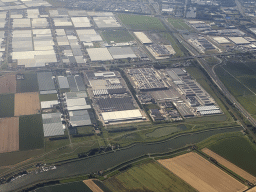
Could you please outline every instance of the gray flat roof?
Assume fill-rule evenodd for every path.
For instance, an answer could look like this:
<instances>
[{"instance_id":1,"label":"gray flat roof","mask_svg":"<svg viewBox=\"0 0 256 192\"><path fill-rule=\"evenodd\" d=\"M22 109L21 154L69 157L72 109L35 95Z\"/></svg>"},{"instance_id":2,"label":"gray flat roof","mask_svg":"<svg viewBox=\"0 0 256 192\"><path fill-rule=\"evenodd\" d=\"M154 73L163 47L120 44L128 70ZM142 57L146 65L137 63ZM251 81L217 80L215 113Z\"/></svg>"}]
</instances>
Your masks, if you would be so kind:
<instances>
[{"instance_id":1,"label":"gray flat roof","mask_svg":"<svg viewBox=\"0 0 256 192\"><path fill-rule=\"evenodd\" d=\"M55 90L55 87L54 82L52 78L53 74L52 76L52 72L39 72L41 73L37 73L38 84L39 86L39 90L42 91Z\"/></svg>"},{"instance_id":2,"label":"gray flat roof","mask_svg":"<svg viewBox=\"0 0 256 192\"><path fill-rule=\"evenodd\" d=\"M65 89L69 88L69 86L68 82L67 77L62 76L58 76L58 80L60 89Z\"/></svg>"}]
</instances>

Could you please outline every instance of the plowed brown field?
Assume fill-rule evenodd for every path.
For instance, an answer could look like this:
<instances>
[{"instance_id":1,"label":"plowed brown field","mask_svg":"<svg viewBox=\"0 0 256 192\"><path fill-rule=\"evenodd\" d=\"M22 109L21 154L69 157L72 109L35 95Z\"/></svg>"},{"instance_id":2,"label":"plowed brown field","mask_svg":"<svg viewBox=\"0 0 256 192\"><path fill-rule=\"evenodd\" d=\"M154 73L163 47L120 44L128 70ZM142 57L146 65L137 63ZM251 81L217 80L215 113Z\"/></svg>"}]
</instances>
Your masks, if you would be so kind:
<instances>
[{"instance_id":1,"label":"plowed brown field","mask_svg":"<svg viewBox=\"0 0 256 192\"><path fill-rule=\"evenodd\" d=\"M224 158L215 153L207 148L205 148L201 150L203 151L203 152L212 157L216 160L221 164L229 169L238 175L239 175L250 182L255 184L256 182L256 177L255 177L242 169L230 162Z\"/></svg>"},{"instance_id":2,"label":"plowed brown field","mask_svg":"<svg viewBox=\"0 0 256 192\"><path fill-rule=\"evenodd\" d=\"M39 94L37 93L31 92L33 93L16 93L15 96L15 102L14 100L15 107L14 112L14 116L29 115L36 114L38 113L40 109Z\"/></svg>"},{"instance_id":3,"label":"plowed brown field","mask_svg":"<svg viewBox=\"0 0 256 192\"><path fill-rule=\"evenodd\" d=\"M2 153L14 151L18 151L19 149L19 118L17 117L13 117L9 118L1 118L0 121L0 153Z\"/></svg>"},{"instance_id":4,"label":"plowed brown field","mask_svg":"<svg viewBox=\"0 0 256 192\"><path fill-rule=\"evenodd\" d=\"M230 192L239 192L244 191L247 187L214 165L199 155L193 152L192 152L176 157L170 159L160 160L157 161L182 179L196 189L201 192Z\"/></svg>"},{"instance_id":5,"label":"plowed brown field","mask_svg":"<svg viewBox=\"0 0 256 192\"><path fill-rule=\"evenodd\" d=\"M13 74L8 74L10 75L0 76L0 94L9 93L15 93L16 91L16 76Z\"/></svg>"},{"instance_id":6,"label":"plowed brown field","mask_svg":"<svg viewBox=\"0 0 256 192\"><path fill-rule=\"evenodd\" d=\"M94 192L103 192L103 190L98 187L93 181L94 180L84 180L83 182Z\"/></svg>"}]
</instances>

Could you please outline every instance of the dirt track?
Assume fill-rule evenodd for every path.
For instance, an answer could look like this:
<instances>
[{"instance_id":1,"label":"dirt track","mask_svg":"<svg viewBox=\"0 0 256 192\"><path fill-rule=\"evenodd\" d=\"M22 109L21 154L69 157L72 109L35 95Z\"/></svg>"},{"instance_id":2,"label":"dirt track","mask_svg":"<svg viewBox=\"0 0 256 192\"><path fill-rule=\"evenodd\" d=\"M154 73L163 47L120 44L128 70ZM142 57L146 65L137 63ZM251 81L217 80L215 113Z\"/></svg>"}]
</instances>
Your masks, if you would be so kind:
<instances>
[{"instance_id":1,"label":"dirt track","mask_svg":"<svg viewBox=\"0 0 256 192\"><path fill-rule=\"evenodd\" d=\"M238 175L239 175L250 182L255 184L256 182L256 177L255 177L242 169L230 162L224 158L215 153L207 148L204 148L202 151L208 155L212 157L216 160L221 164L229 169Z\"/></svg>"},{"instance_id":2,"label":"dirt track","mask_svg":"<svg viewBox=\"0 0 256 192\"><path fill-rule=\"evenodd\" d=\"M83 182L94 192L102 192L104 191L100 189L93 181L94 180L84 180Z\"/></svg>"},{"instance_id":3,"label":"dirt track","mask_svg":"<svg viewBox=\"0 0 256 192\"><path fill-rule=\"evenodd\" d=\"M14 112L14 116L28 115L35 114L39 113L40 108L39 95L40 94L36 93L32 92L33 93L16 93L15 96L15 103L14 101L15 107Z\"/></svg>"},{"instance_id":4,"label":"dirt track","mask_svg":"<svg viewBox=\"0 0 256 192\"><path fill-rule=\"evenodd\" d=\"M0 121L0 153L2 153L14 151L18 151L19 149L19 118L17 117L13 117L9 118L1 118Z\"/></svg>"},{"instance_id":5,"label":"dirt track","mask_svg":"<svg viewBox=\"0 0 256 192\"><path fill-rule=\"evenodd\" d=\"M9 93L16 93L16 76L13 74L8 74L10 75L0 76L0 94Z\"/></svg>"},{"instance_id":6,"label":"dirt track","mask_svg":"<svg viewBox=\"0 0 256 192\"><path fill-rule=\"evenodd\" d=\"M160 163L179 177L196 189L201 192L220 192L218 191L229 192L244 191L247 187L235 179L230 176L226 173L199 155L193 152L192 152L176 157L169 159L162 160L158 160L159 164Z\"/></svg>"}]
</instances>

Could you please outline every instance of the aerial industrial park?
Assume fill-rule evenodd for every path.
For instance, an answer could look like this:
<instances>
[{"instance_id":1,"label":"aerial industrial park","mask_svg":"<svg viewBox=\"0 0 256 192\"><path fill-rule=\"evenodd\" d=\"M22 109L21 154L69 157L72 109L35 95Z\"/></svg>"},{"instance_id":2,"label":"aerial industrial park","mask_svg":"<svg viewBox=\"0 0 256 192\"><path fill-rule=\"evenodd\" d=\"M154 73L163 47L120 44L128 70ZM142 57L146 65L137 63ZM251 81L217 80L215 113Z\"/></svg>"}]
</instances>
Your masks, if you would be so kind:
<instances>
[{"instance_id":1,"label":"aerial industrial park","mask_svg":"<svg viewBox=\"0 0 256 192\"><path fill-rule=\"evenodd\" d=\"M127 191L149 191L252 192L256 190L256 170L254 160L256 156L256 28L256 3L252 0L160 0L127 1L77 0L0 0L0 169L0 191L33 191L37 192L56 191L86 191L90 192Z\"/></svg>"}]
</instances>

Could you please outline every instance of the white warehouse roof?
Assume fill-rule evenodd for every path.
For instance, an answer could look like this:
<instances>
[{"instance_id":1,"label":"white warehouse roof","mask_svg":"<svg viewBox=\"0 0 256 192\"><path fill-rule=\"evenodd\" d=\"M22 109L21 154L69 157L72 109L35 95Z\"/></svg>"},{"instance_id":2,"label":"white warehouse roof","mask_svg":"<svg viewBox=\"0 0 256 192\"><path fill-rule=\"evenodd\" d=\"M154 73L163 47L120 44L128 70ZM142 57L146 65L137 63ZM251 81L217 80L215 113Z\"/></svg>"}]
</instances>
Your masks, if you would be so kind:
<instances>
[{"instance_id":1,"label":"white warehouse roof","mask_svg":"<svg viewBox=\"0 0 256 192\"><path fill-rule=\"evenodd\" d=\"M149 44L153 42L144 34L146 33L140 32L134 32L135 36L139 39L141 43L145 44Z\"/></svg>"},{"instance_id":2,"label":"white warehouse roof","mask_svg":"<svg viewBox=\"0 0 256 192\"><path fill-rule=\"evenodd\" d=\"M224 37L213 37L213 38L217 43L222 44L230 43L231 42Z\"/></svg>"},{"instance_id":3,"label":"white warehouse roof","mask_svg":"<svg viewBox=\"0 0 256 192\"><path fill-rule=\"evenodd\" d=\"M58 101L56 100L52 100L54 101L45 101L41 102L41 109L46 109L53 108L53 105L57 105L58 103Z\"/></svg>"},{"instance_id":4,"label":"white warehouse roof","mask_svg":"<svg viewBox=\"0 0 256 192\"><path fill-rule=\"evenodd\" d=\"M106 122L113 122L120 121L131 120L142 119L143 117L139 109L136 109L134 110L117 111L113 112L106 112L102 113L103 120Z\"/></svg>"},{"instance_id":5,"label":"white warehouse roof","mask_svg":"<svg viewBox=\"0 0 256 192\"><path fill-rule=\"evenodd\" d=\"M233 42L238 45L246 44L250 44L251 43L242 37L229 37L229 39Z\"/></svg>"},{"instance_id":6,"label":"white warehouse roof","mask_svg":"<svg viewBox=\"0 0 256 192\"><path fill-rule=\"evenodd\" d=\"M90 57L91 61L100 61L113 60L113 59L107 48L88 48L87 51Z\"/></svg>"}]
</instances>

